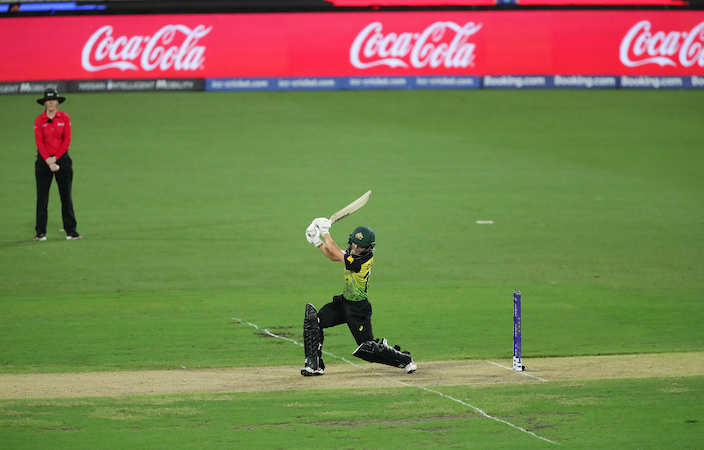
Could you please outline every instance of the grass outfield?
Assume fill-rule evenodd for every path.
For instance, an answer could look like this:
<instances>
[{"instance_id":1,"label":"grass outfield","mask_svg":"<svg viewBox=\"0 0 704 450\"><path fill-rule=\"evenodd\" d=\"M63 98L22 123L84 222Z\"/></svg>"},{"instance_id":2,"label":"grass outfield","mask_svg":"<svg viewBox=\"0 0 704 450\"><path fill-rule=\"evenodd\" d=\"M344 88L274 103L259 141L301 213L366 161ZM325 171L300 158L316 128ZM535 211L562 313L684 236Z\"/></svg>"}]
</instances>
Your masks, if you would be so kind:
<instances>
[{"instance_id":1,"label":"grass outfield","mask_svg":"<svg viewBox=\"0 0 704 450\"><path fill-rule=\"evenodd\" d=\"M509 449L518 447L528 449L663 448L694 449L700 440L702 413L699 400L704 393L702 376L688 378L562 382L524 386L467 387L461 386L444 389L449 394L487 408L509 421L520 417L541 439L482 416L477 412L428 392L405 388L395 389L254 393L80 399L1 401L0 437L13 448L32 449L55 448L106 448L123 449L146 448L234 448L307 449L312 447L354 449L447 448Z\"/></svg>"},{"instance_id":2,"label":"grass outfield","mask_svg":"<svg viewBox=\"0 0 704 450\"><path fill-rule=\"evenodd\" d=\"M52 187L47 242L34 243L33 120L41 111L33 96L0 96L0 130L5 171L0 180L3 207L0 258L0 373L58 372L278 365L302 362L301 349L263 338L250 327L237 326L236 317L298 340L305 302L322 305L341 289L341 271L305 242L303 232L314 216L328 216L370 188L374 193L364 209L333 227L332 235L341 245L357 223L375 228L378 243L371 287L375 334L412 351L422 370L422 361L510 357L513 288L523 292L523 345L525 357L696 351L704 349L703 259L704 251L703 109L704 91L409 91L404 92L69 94L61 109L71 114L73 128L74 200L82 241L68 242L62 237L58 191ZM348 356L355 346L345 326L326 333L326 351ZM681 423L687 422L687 400L681 398L665 408ZM574 432L575 448L598 448L584 427ZM674 436L683 440L679 448L696 447L685 432L663 429L661 444ZM568 435L569 424L551 422L549 431L557 441ZM492 448L494 432L483 426L476 432ZM11 438L22 449L20 435L32 441L32 428ZM603 409L623 412L607 394ZM625 414L632 429L639 429L637 415ZM691 378L692 389L701 391L701 378ZM604 433L601 448L608 448L610 434ZM318 402L301 393L298 402ZM249 443L264 449L266 439ZM354 405L356 393L344 393Z\"/></svg>"},{"instance_id":3,"label":"grass outfield","mask_svg":"<svg viewBox=\"0 0 704 450\"><path fill-rule=\"evenodd\" d=\"M187 449L231 448L282 449L329 448L362 449L435 448L524 449L657 449L666 448L689 449L700 448L703 415L700 403L703 394L704 377L609 380L573 382L534 383L529 385L462 386L443 388L445 395L487 410L498 420L489 420L473 409L426 391L411 388L273 392L37 400L0 400L0 436L6 449L182 448ZM531 431L523 432L500 421L509 421Z\"/></svg>"}]
</instances>

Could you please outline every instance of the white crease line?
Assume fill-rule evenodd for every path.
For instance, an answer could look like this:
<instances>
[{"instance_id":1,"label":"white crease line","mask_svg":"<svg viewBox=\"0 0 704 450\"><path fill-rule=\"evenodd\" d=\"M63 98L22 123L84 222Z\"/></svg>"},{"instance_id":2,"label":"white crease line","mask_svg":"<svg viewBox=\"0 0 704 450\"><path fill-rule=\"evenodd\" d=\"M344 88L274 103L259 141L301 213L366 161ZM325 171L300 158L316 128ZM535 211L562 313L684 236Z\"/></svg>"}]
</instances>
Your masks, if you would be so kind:
<instances>
[{"instance_id":1,"label":"white crease line","mask_svg":"<svg viewBox=\"0 0 704 450\"><path fill-rule=\"evenodd\" d=\"M549 381L533 375L526 373L522 371L518 373L520 373L526 376L538 379L538 380L546 382ZM514 371L513 368L502 365L488 360L485 361L489 363L509 370Z\"/></svg>"},{"instance_id":2,"label":"white crease line","mask_svg":"<svg viewBox=\"0 0 704 450\"><path fill-rule=\"evenodd\" d=\"M262 330L268 335L277 338L287 341L299 346L303 346L303 344L296 341L292 339L272 333L267 329ZM350 361L343 357L338 356L330 353L326 351L323 351L323 354L339 359L347 363L364 370L369 370L366 368L358 365ZM259 330L260 328L255 324L249 322L245 322L237 318L231 318L241 324L245 324L253 327Z\"/></svg>"},{"instance_id":3,"label":"white crease line","mask_svg":"<svg viewBox=\"0 0 704 450\"><path fill-rule=\"evenodd\" d=\"M481 409L465 402L440 392L421 386L412 385L390 377L354 363L342 357L323 351L323 353L330 356L341 360L356 367L370 372L394 382L398 383L407 387L415 387L425 391L437 394L444 398L454 401L470 408L476 411L485 417L499 422L550 443L559 445L559 443L545 438L509 422L490 415ZM262 330L268 335L294 343L296 345L302 346L304 345L292 339L277 335L266 329ZM237 318L231 319L241 324L245 324L260 330L258 326L249 322L245 322ZM505 367L490 361L486 361L493 364Z\"/></svg>"}]
</instances>

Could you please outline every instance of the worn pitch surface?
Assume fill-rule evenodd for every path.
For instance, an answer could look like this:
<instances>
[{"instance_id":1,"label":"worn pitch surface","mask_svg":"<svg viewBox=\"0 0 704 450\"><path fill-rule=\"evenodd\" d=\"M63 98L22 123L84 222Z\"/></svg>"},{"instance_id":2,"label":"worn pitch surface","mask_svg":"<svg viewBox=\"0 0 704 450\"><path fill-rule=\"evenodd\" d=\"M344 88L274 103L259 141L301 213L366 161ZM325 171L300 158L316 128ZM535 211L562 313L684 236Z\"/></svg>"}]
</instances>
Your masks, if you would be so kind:
<instances>
[{"instance_id":1,"label":"worn pitch surface","mask_svg":"<svg viewBox=\"0 0 704 450\"><path fill-rule=\"evenodd\" d=\"M529 370L521 373L510 370L510 360L481 361L475 360L436 362L420 362L417 373L407 374L402 370L379 365L342 363L328 364L325 375L317 377L301 377L298 366L284 366L249 368L197 369L49 374L14 374L0 375L0 398L68 398L75 397L202 393L246 392L307 389L364 388L398 387L402 385L415 386L436 386L509 383L522 383L573 380L683 376L704 375L704 352L528 359L523 361Z\"/></svg>"}]
</instances>

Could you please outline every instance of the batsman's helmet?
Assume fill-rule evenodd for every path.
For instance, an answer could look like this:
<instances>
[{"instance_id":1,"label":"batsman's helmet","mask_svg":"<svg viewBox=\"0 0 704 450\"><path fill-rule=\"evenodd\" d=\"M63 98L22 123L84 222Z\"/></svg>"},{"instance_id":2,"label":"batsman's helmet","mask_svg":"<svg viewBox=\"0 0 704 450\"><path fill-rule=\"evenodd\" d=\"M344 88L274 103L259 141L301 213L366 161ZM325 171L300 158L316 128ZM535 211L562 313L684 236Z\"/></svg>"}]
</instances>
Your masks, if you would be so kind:
<instances>
[{"instance_id":1,"label":"batsman's helmet","mask_svg":"<svg viewBox=\"0 0 704 450\"><path fill-rule=\"evenodd\" d=\"M366 226L359 226L351 233L348 242L350 245L353 243L360 247L367 248L367 251L371 251L375 245L375 233L370 227Z\"/></svg>"}]
</instances>

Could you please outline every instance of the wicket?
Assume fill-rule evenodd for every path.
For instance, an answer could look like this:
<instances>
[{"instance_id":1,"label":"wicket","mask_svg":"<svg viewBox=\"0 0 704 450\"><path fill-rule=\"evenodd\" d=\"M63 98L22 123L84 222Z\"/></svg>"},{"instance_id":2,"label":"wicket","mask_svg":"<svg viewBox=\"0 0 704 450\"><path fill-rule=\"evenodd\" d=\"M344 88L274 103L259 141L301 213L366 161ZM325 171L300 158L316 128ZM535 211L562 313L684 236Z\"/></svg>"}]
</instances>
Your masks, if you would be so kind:
<instances>
[{"instance_id":1,"label":"wicket","mask_svg":"<svg viewBox=\"0 0 704 450\"><path fill-rule=\"evenodd\" d=\"M521 294L519 290L515 290L513 300L513 370L519 371L523 371L522 356L521 324Z\"/></svg>"}]
</instances>

